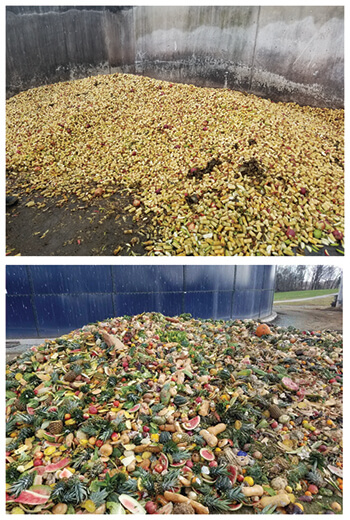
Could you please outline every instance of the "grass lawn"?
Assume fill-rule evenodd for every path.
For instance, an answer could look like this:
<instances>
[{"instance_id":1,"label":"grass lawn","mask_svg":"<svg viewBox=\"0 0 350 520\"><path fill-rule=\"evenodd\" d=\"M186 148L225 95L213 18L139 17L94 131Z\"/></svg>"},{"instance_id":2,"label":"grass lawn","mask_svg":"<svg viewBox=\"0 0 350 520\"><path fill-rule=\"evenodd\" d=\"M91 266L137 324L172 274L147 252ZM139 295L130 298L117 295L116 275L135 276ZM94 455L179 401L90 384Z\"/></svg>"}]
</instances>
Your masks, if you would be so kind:
<instances>
[{"instance_id":1,"label":"grass lawn","mask_svg":"<svg viewBox=\"0 0 350 520\"><path fill-rule=\"evenodd\" d=\"M321 296L330 294L337 293L337 289L325 289L321 290L313 290L295 291L283 292L275 293L274 298L274 302L278 302L288 300L307 298Z\"/></svg>"}]
</instances>

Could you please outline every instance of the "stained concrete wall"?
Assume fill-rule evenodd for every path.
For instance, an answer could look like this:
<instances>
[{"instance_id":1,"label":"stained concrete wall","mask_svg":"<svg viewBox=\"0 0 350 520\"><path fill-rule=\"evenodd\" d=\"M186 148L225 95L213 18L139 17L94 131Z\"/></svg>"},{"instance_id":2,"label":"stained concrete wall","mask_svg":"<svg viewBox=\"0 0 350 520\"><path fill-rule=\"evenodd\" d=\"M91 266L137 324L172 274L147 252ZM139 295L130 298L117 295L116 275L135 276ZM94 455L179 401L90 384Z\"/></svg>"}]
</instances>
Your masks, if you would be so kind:
<instances>
[{"instance_id":1,"label":"stained concrete wall","mask_svg":"<svg viewBox=\"0 0 350 520\"><path fill-rule=\"evenodd\" d=\"M25 7L7 6L7 96L38 85L77 78L100 73L123 72L140 74L156 78L205 86L226 87L250 92L278 101L293 101L303 104L336 108L344 106L344 8L340 6L251 6L188 6L87 7L45 6Z\"/></svg>"}]
</instances>

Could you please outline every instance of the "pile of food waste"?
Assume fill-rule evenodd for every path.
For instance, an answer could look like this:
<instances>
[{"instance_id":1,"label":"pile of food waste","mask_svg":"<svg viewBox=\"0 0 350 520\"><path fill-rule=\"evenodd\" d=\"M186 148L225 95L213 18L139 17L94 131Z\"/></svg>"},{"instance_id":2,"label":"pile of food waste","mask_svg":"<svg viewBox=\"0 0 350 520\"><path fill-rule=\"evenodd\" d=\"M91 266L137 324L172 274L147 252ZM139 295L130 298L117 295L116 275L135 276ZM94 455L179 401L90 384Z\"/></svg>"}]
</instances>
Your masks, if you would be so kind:
<instances>
[{"instance_id":1,"label":"pile of food waste","mask_svg":"<svg viewBox=\"0 0 350 520\"><path fill-rule=\"evenodd\" d=\"M144 242L145 254L175 256L291 255L317 252L322 247L333 246L342 249L344 234L344 110L300 106L295 103L276 103L254 95L227 89L205 88L173 83L129 74L110 74L43 86L25 91L7 100L6 159L8 193L22 195L31 211L42 210L53 199L59 208L74 200L86 205L121 194L129 196L130 203L124 205L124 213L135 221L135 226L149 221L149 239Z\"/></svg>"},{"instance_id":2,"label":"pile of food waste","mask_svg":"<svg viewBox=\"0 0 350 520\"><path fill-rule=\"evenodd\" d=\"M46 514L226 514L230 513L269 514L337 513L342 511L342 334L334 331L301 331L292 327L286 329L249 320L221 321L195 319L188 314L168 318L160 313L145 313L140 315L119 317L88 325L53 340L48 340L22 354L6 367L6 508L9 513Z\"/></svg>"}]
</instances>

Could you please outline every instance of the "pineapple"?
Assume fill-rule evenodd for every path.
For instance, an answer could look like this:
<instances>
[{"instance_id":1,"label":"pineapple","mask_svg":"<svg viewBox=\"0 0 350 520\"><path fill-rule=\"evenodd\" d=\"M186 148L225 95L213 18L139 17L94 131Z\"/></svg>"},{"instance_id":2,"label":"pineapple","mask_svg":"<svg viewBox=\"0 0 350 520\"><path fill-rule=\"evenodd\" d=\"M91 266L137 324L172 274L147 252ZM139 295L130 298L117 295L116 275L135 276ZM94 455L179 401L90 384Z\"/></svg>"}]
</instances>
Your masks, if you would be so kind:
<instances>
[{"instance_id":1,"label":"pineapple","mask_svg":"<svg viewBox=\"0 0 350 520\"><path fill-rule=\"evenodd\" d=\"M77 364L72 364L69 369L64 376L64 380L70 382L74 382L77 376L81 374L82 370L82 367Z\"/></svg>"},{"instance_id":2,"label":"pineapple","mask_svg":"<svg viewBox=\"0 0 350 520\"><path fill-rule=\"evenodd\" d=\"M64 376L64 380L70 382L74 382L77 376L77 374L73 371L75 370L69 370Z\"/></svg>"},{"instance_id":3,"label":"pineapple","mask_svg":"<svg viewBox=\"0 0 350 520\"><path fill-rule=\"evenodd\" d=\"M61 433L63 429L63 422L60 420L56 420L49 423L48 428L49 432L54 435L57 435Z\"/></svg>"},{"instance_id":4,"label":"pineapple","mask_svg":"<svg viewBox=\"0 0 350 520\"><path fill-rule=\"evenodd\" d=\"M15 406L17 410L21 411L25 411L26 410L26 406L25 402L21 401L20 399L16 399L14 402L14 406Z\"/></svg>"},{"instance_id":5,"label":"pineapple","mask_svg":"<svg viewBox=\"0 0 350 520\"><path fill-rule=\"evenodd\" d=\"M232 484L229 477L226 475L220 475L216 480L214 485L216 490L221 491L219 492L224 493L232 489Z\"/></svg>"},{"instance_id":6,"label":"pineapple","mask_svg":"<svg viewBox=\"0 0 350 520\"><path fill-rule=\"evenodd\" d=\"M161 495L163 491L163 487L162 483L163 479L162 479L161 475L157 475L154 477L153 486L155 495Z\"/></svg>"},{"instance_id":7,"label":"pineapple","mask_svg":"<svg viewBox=\"0 0 350 520\"><path fill-rule=\"evenodd\" d=\"M270 416L275 419L279 419L279 418L282 414L283 413L280 408L276 405L275 404L271 404L268 409L270 413Z\"/></svg>"},{"instance_id":8,"label":"pineapple","mask_svg":"<svg viewBox=\"0 0 350 520\"><path fill-rule=\"evenodd\" d=\"M44 407L47 407L51 405L53 400L53 398L50 394L42 403L43 408Z\"/></svg>"},{"instance_id":9,"label":"pineapple","mask_svg":"<svg viewBox=\"0 0 350 520\"><path fill-rule=\"evenodd\" d=\"M97 462L93 462L89 463L89 468L85 475L90 479L93 479L99 476L105 468L105 467L104 463L100 460L95 461Z\"/></svg>"},{"instance_id":10,"label":"pineapple","mask_svg":"<svg viewBox=\"0 0 350 520\"><path fill-rule=\"evenodd\" d=\"M179 432L175 432L172 436L172 440L177 444L187 444L191 441L191 437L188 434Z\"/></svg>"},{"instance_id":11,"label":"pineapple","mask_svg":"<svg viewBox=\"0 0 350 520\"><path fill-rule=\"evenodd\" d=\"M141 483L142 487L146 489L150 495L160 495L164 493L164 491L169 491L173 489L178 486L179 470L170 470L163 476L159 474L145 474L141 476Z\"/></svg>"},{"instance_id":12,"label":"pineapple","mask_svg":"<svg viewBox=\"0 0 350 520\"><path fill-rule=\"evenodd\" d=\"M317 462L316 460L311 470L307 473L305 478L312 484L316 485L318 487L322 487L326 484L321 473L317 468Z\"/></svg>"}]
</instances>

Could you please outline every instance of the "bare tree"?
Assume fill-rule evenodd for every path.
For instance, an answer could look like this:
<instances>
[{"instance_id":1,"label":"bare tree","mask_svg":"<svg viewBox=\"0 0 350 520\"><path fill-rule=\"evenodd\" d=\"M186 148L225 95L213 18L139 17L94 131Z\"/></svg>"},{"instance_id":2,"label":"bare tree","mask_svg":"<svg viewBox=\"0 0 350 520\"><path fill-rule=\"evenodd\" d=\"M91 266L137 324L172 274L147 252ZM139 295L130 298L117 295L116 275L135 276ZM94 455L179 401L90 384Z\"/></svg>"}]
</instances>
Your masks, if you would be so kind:
<instances>
[{"instance_id":1,"label":"bare tree","mask_svg":"<svg viewBox=\"0 0 350 520\"><path fill-rule=\"evenodd\" d=\"M339 286L341 275L341 270L339 267L330 265L317 265L309 266L300 264L296 266L278 266L276 271L275 292L281 292L312 289L311 290L327 288L331 289L336 288Z\"/></svg>"}]
</instances>

